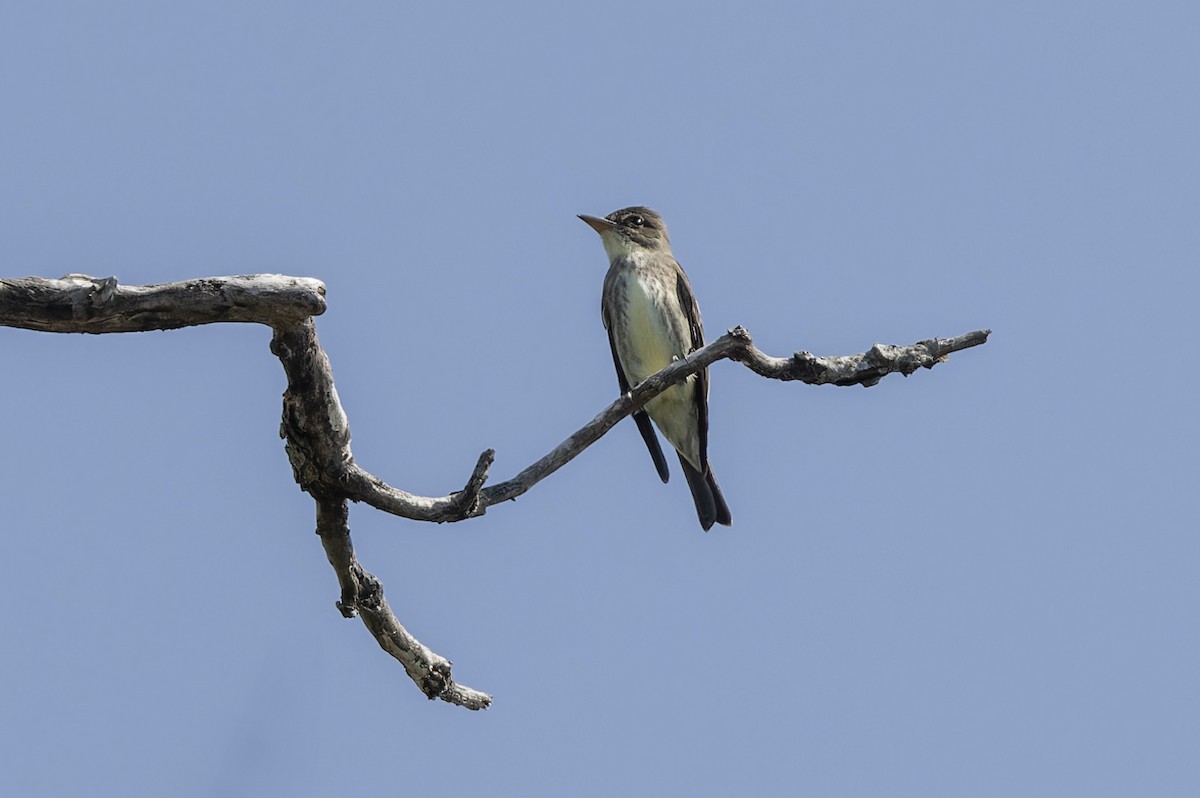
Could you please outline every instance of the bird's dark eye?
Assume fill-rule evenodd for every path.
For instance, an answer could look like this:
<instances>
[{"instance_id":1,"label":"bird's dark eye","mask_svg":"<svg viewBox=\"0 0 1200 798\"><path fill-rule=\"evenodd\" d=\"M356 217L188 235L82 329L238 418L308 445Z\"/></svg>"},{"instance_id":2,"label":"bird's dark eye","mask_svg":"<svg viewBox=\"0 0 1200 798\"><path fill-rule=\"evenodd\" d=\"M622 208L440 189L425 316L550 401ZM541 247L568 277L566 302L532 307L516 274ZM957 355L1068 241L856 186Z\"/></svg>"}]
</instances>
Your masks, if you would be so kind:
<instances>
[{"instance_id":1,"label":"bird's dark eye","mask_svg":"<svg viewBox=\"0 0 1200 798\"><path fill-rule=\"evenodd\" d=\"M642 216L638 215L633 215L628 218L628 222L633 225L639 227L645 226L645 220Z\"/></svg>"}]
</instances>

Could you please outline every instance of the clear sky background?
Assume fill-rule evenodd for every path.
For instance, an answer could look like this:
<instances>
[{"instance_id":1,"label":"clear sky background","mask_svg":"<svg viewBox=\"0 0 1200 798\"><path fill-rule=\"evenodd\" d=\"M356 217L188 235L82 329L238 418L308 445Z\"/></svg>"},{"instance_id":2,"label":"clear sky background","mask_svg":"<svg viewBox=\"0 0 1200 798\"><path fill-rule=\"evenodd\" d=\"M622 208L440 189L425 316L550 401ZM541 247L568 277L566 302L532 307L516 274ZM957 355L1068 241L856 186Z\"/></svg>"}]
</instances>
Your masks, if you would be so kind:
<instances>
[{"instance_id":1,"label":"clear sky background","mask_svg":"<svg viewBox=\"0 0 1200 798\"><path fill-rule=\"evenodd\" d=\"M574 217L644 203L662 212L698 295L710 338L741 323L768 353L844 354L991 327L993 340L936 368L866 390L768 382L727 361L712 369L711 454L735 523L702 534L680 473L664 487L629 421L518 501L459 525L420 525L355 505L350 518L359 554L414 635L454 662L458 680L496 696L482 714L425 699L361 626L336 612L337 585L314 532L313 504L294 484L278 433L283 374L264 327L227 325L134 335L69 336L0 329L0 488L5 555L0 558L0 793L7 795L449 795L1194 796L1200 793L1200 606L1195 336L1200 250L1200 7L1193 3L395 3L391 2L4 3L0 16L0 273L10 276L88 273L136 284L268 271L323 279L330 307L318 321L363 466L399 488L431 496L459 489L483 448L497 449L493 481L509 478L607 406L618 391L598 308L606 260L596 234Z\"/></svg>"}]
</instances>

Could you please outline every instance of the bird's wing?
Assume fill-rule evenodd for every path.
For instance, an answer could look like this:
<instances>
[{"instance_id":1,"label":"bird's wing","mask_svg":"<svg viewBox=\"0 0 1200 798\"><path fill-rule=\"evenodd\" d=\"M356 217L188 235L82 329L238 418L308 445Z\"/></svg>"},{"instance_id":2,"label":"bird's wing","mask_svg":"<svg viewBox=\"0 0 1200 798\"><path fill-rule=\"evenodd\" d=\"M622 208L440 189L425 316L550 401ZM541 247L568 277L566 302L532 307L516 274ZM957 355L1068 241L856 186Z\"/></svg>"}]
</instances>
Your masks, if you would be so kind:
<instances>
[{"instance_id":1,"label":"bird's wing","mask_svg":"<svg viewBox=\"0 0 1200 798\"><path fill-rule=\"evenodd\" d=\"M632 416L646 444L662 483L667 483L669 479L669 471L667 462L662 451L661 446L647 414L644 409L634 412ZM611 328L606 322L609 327L608 334L609 341L619 385L622 394L628 393L630 389L626 376L622 367L612 335Z\"/></svg>"},{"instance_id":2,"label":"bird's wing","mask_svg":"<svg viewBox=\"0 0 1200 798\"><path fill-rule=\"evenodd\" d=\"M676 268L676 293L681 308L687 318L692 346L685 355L690 353L704 346L703 327L699 308L689 281L685 272L677 261L673 261ZM698 420L698 433L700 462L706 476L708 470L707 451L708 421L707 415L708 377L707 369L703 369L696 374L694 398Z\"/></svg>"}]
</instances>

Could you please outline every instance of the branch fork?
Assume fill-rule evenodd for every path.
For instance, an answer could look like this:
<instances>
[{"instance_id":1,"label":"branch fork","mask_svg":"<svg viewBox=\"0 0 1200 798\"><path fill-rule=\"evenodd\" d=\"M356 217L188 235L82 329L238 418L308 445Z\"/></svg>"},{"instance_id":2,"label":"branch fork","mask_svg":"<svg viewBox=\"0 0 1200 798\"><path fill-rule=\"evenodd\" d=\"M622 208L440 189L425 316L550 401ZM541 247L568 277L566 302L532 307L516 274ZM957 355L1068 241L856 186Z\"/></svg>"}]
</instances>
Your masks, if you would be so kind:
<instances>
[{"instance_id":1,"label":"branch fork","mask_svg":"<svg viewBox=\"0 0 1200 798\"><path fill-rule=\"evenodd\" d=\"M575 458L616 424L674 384L724 358L738 362L765 378L822 385L871 387L890 373L908 374L945 362L949 354L986 343L990 330L979 330L948 339L930 339L906 346L876 344L858 355L823 357L800 351L786 358L770 357L755 347L749 333L740 326L658 372L618 398L558 446L512 478L485 488L496 453L489 448L480 455L462 490L440 497L422 497L394 488L357 465L351 452L349 423L337 393L328 357L319 344L313 319L325 311L325 285L316 279L274 275L215 277L146 286L120 285L116 279L70 274L56 280L41 278L0 279L0 325L47 332L108 333L171 329L218 322L259 323L273 328L271 351L281 360L287 379L280 432L296 483L316 501L316 530L340 585L337 608L345 618L359 617L383 650L398 660L424 695L471 709L483 709L491 704L492 696L454 682L450 661L424 646L404 628L390 608L381 582L358 563L349 534L349 501L362 502L385 512L417 521L456 522L483 515L490 506L515 499Z\"/></svg>"}]
</instances>

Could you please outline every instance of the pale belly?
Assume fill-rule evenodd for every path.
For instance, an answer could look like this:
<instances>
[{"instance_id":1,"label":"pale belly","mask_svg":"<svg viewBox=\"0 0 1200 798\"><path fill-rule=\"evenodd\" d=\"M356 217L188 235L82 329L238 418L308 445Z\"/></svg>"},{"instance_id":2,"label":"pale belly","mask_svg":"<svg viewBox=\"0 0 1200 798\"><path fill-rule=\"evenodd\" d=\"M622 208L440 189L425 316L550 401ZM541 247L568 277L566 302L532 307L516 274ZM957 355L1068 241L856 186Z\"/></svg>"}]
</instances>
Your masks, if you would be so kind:
<instances>
[{"instance_id":1,"label":"pale belly","mask_svg":"<svg viewBox=\"0 0 1200 798\"><path fill-rule=\"evenodd\" d=\"M675 295L655 291L640 280L630 275L625 283L626 310L617 339L621 343L619 357L632 387L686 354L690 336L685 324L670 324L667 310L682 319ZM696 379L693 375L682 384L674 386L647 403L645 410L668 441L699 469L699 453L698 419L694 395Z\"/></svg>"}]
</instances>

